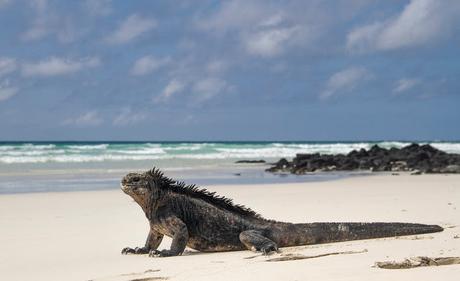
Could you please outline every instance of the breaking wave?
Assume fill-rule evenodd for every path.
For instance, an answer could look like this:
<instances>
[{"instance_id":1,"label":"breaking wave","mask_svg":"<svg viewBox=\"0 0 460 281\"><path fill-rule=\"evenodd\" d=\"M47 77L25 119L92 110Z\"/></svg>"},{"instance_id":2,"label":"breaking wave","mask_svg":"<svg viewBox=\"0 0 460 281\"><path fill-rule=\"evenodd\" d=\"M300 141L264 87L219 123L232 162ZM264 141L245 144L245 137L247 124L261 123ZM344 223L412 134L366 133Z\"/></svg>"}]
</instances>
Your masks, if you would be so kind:
<instances>
[{"instance_id":1,"label":"breaking wave","mask_svg":"<svg viewBox=\"0 0 460 281\"><path fill-rule=\"evenodd\" d=\"M237 159L277 159L282 157L291 158L300 153L345 154L353 150L357 150L362 148L367 149L376 144L385 148L395 147L399 148L410 144L412 142L384 141L382 142L261 142L250 142L246 143L240 142L166 143L38 143L0 143L0 163L8 164L19 163L45 163L49 162L64 163L98 162L107 161L130 161L172 159L208 160ZM450 153L460 153L460 142L429 142L432 146Z\"/></svg>"}]
</instances>

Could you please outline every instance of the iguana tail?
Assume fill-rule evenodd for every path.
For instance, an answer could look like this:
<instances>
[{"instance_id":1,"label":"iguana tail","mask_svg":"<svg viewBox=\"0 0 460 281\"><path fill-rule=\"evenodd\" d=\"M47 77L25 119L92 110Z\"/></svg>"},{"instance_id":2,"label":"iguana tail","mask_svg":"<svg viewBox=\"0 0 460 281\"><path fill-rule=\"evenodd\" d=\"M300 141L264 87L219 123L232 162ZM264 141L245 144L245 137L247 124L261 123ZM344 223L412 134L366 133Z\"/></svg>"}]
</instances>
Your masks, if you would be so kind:
<instances>
[{"instance_id":1,"label":"iguana tail","mask_svg":"<svg viewBox=\"0 0 460 281\"><path fill-rule=\"evenodd\" d=\"M280 246L293 246L326 243L365 239L400 236L440 232L444 229L437 225L432 225L409 223L384 223L380 222L370 223L352 223L346 222L344 223L319 223L293 224L285 225L283 231L284 235L280 241Z\"/></svg>"}]
</instances>

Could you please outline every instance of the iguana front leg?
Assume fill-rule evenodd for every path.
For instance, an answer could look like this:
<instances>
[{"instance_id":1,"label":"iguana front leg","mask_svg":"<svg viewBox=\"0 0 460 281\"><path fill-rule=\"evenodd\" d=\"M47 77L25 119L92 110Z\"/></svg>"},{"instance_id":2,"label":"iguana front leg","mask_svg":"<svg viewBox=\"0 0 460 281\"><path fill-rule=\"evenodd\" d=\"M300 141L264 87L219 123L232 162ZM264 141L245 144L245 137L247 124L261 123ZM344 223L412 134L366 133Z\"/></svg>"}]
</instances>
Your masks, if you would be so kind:
<instances>
[{"instance_id":1,"label":"iguana front leg","mask_svg":"<svg viewBox=\"0 0 460 281\"><path fill-rule=\"evenodd\" d=\"M127 247L123 249L121 253L124 254L147 254L152 250L156 250L160 244L163 238L163 234L160 233L154 230L152 226L147 237L146 242L144 247L139 247L133 248Z\"/></svg>"},{"instance_id":2,"label":"iguana front leg","mask_svg":"<svg viewBox=\"0 0 460 281\"><path fill-rule=\"evenodd\" d=\"M189 234L186 226L184 222L178 218L174 216L170 216L159 220L160 227L166 230L166 233L170 233L172 237L172 241L171 246L169 250L165 250L159 251L153 248L148 255L152 257L157 256L164 257L181 255L183 252L187 244L189 238Z\"/></svg>"}]
</instances>

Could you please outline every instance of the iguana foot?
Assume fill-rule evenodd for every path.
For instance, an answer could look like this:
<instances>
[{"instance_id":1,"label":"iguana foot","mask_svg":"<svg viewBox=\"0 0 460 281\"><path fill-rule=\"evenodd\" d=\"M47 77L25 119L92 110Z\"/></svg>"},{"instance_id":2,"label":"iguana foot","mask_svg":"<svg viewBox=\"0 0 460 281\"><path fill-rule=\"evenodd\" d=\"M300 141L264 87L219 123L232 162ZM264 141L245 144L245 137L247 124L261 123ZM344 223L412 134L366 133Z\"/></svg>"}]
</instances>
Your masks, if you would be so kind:
<instances>
[{"instance_id":1,"label":"iguana foot","mask_svg":"<svg viewBox=\"0 0 460 281\"><path fill-rule=\"evenodd\" d=\"M169 250L164 250L160 251L156 250L150 250L149 255L149 257L162 257L177 256Z\"/></svg>"},{"instance_id":2,"label":"iguana foot","mask_svg":"<svg viewBox=\"0 0 460 281\"><path fill-rule=\"evenodd\" d=\"M247 249L254 251L259 251L266 255L274 251L278 251L278 249L277 244L273 241L262 235L259 231L253 230L248 230L240 233L239 237L241 242L247 247Z\"/></svg>"},{"instance_id":3,"label":"iguana foot","mask_svg":"<svg viewBox=\"0 0 460 281\"><path fill-rule=\"evenodd\" d=\"M149 253L149 249L146 247L138 247L134 248L126 247L122 249L121 253L126 255L129 254L147 254Z\"/></svg>"},{"instance_id":4,"label":"iguana foot","mask_svg":"<svg viewBox=\"0 0 460 281\"><path fill-rule=\"evenodd\" d=\"M277 252L279 251L277 245L275 243L271 244L271 243L267 245L263 245L259 250L264 254L262 255L268 255L272 252Z\"/></svg>"}]
</instances>

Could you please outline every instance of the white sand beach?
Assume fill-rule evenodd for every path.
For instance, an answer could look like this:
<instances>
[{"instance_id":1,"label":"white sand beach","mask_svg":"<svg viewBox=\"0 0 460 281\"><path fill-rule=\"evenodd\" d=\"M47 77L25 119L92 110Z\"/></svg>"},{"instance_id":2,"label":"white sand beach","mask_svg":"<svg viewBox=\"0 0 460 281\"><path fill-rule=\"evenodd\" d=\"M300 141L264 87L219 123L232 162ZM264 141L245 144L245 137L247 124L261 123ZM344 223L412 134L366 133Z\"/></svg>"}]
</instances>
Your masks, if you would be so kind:
<instances>
[{"instance_id":1,"label":"white sand beach","mask_svg":"<svg viewBox=\"0 0 460 281\"><path fill-rule=\"evenodd\" d=\"M428 175L414 176L402 174L398 176L382 175L348 178L334 181L262 185L211 186L207 188L234 199L238 203L245 204L268 218L294 222L337 221L393 221L438 224L446 228L443 232L423 235L305 246L281 249L281 253L265 256L248 251L216 253L200 253L188 251L182 256L165 258L150 258L146 256L120 255L121 248L128 246L139 246L144 243L148 230L148 224L139 206L119 190L5 195L0 195L0 276L2 280L188 280L423 280L458 280L460 273L460 265L451 265L389 270L372 267L375 262L397 260L418 256L441 257L460 256L460 175ZM308 259L272 262L266 260L291 254L311 256L336 252L353 252ZM171 240L165 239L160 248L168 247Z\"/></svg>"}]
</instances>

